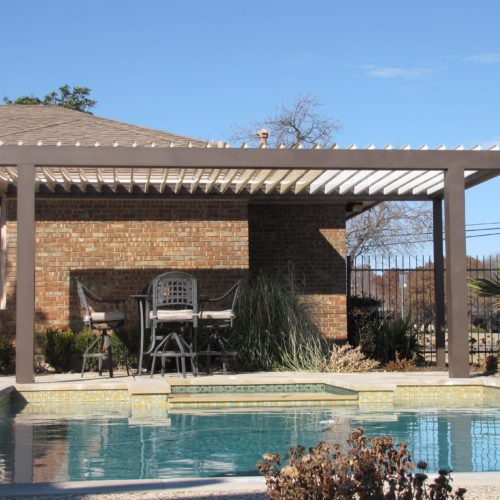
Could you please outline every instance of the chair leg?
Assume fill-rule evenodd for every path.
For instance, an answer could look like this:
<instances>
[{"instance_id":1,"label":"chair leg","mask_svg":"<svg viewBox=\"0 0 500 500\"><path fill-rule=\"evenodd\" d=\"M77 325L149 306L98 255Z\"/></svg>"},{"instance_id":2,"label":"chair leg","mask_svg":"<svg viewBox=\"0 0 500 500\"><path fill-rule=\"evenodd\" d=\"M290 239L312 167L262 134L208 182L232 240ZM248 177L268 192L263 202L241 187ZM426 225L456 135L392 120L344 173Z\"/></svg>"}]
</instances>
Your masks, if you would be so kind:
<instances>
[{"instance_id":1,"label":"chair leg","mask_svg":"<svg viewBox=\"0 0 500 500\"><path fill-rule=\"evenodd\" d=\"M110 378L113 378L113 362L112 349L111 345L109 345L108 350L108 356L109 370L109 374Z\"/></svg>"},{"instance_id":2,"label":"chair leg","mask_svg":"<svg viewBox=\"0 0 500 500\"><path fill-rule=\"evenodd\" d=\"M198 373L198 370L197 361L195 356L190 356L191 365L191 369L194 377L197 377Z\"/></svg>"},{"instance_id":3,"label":"chair leg","mask_svg":"<svg viewBox=\"0 0 500 500\"><path fill-rule=\"evenodd\" d=\"M171 337L171 335L169 335L163 339L152 353L151 377L152 378L154 374L156 362L156 358L155 354L159 352L163 349L163 346L167 344Z\"/></svg>"},{"instance_id":4,"label":"chair leg","mask_svg":"<svg viewBox=\"0 0 500 500\"><path fill-rule=\"evenodd\" d=\"M128 354L126 352L125 354L125 363L127 375L128 376L130 375L129 370Z\"/></svg>"},{"instance_id":5,"label":"chair leg","mask_svg":"<svg viewBox=\"0 0 500 500\"><path fill-rule=\"evenodd\" d=\"M207 357L207 374L210 375L211 373L211 354L208 354ZM210 351L210 346L208 348Z\"/></svg>"},{"instance_id":6,"label":"chair leg","mask_svg":"<svg viewBox=\"0 0 500 500\"><path fill-rule=\"evenodd\" d=\"M152 357L151 374L151 378L153 378L154 372L155 371L156 357Z\"/></svg>"},{"instance_id":7,"label":"chair leg","mask_svg":"<svg viewBox=\"0 0 500 500\"><path fill-rule=\"evenodd\" d=\"M83 378L85 369L86 359L87 359L85 353L83 356L82 367L81 374L81 378Z\"/></svg>"}]
</instances>

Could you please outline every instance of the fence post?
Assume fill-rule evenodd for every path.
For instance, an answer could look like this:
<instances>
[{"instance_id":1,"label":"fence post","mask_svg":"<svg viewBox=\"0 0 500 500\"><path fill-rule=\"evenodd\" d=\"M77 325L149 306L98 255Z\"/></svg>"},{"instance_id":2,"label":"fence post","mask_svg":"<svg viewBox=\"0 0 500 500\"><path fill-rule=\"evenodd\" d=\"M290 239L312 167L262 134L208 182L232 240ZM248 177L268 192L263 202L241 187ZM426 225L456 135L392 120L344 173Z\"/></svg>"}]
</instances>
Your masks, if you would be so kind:
<instances>
[{"instance_id":1,"label":"fence post","mask_svg":"<svg viewBox=\"0 0 500 500\"><path fill-rule=\"evenodd\" d=\"M351 305L351 284L352 262L352 258L349 254L346 257L346 305L347 335L348 341L353 341L350 338L352 329L350 325L351 325L350 317Z\"/></svg>"},{"instance_id":2,"label":"fence post","mask_svg":"<svg viewBox=\"0 0 500 500\"><path fill-rule=\"evenodd\" d=\"M436 367L439 369L445 369L446 364L445 357L445 302L444 279L443 237L443 228L442 197L433 199L433 240L434 262L434 277L435 309L435 334L436 356Z\"/></svg>"}]
</instances>

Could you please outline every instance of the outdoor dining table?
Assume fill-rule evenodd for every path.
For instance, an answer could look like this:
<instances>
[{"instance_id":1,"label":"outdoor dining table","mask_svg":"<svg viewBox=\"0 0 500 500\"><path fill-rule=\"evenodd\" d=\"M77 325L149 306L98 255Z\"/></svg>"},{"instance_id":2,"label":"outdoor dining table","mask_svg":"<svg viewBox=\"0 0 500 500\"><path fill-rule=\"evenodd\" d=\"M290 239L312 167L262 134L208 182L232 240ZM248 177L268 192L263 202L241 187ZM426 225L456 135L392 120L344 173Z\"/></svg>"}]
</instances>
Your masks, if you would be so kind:
<instances>
[{"instance_id":1,"label":"outdoor dining table","mask_svg":"<svg viewBox=\"0 0 500 500\"><path fill-rule=\"evenodd\" d=\"M146 327L147 323L146 312L146 304L149 296L146 294L134 294L129 296L137 301L140 324L140 345L138 366L138 370L137 374L140 376L142 373L142 368L144 352L144 334ZM197 353L197 332L198 328L195 326L193 333L193 349L194 353ZM201 301L205 298L200 297Z\"/></svg>"},{"instance_id":2,"label":"outdoor dining table","mask_svg":"<svg viewBox=\"0 0 500 500\"><path fill-rule=\"evenodd\" d=\"M197 375L198 369L196 359L202 357L207 356L207 373L210 373L211 357L222 357L223 372L226 373L226 359L237 357L237 351L227 351L225 347L226 340L222 337L222 332L233 326L234 313L236 301L238 297L241 281L238 281L221 295L217 297L198 295L198 289L196 279L189 274L179 271L164 273L151 282L147 289L143 289L143 293L131 295L138 305L141 334L140 339L138 374L141 375L144 354L151 354L153 360L160 356L162 360L162 375L165 367L164 357L175 357L178 370L178 358L181 358L183 378L186 376L185 365L185 358L190 357L193 374ZM171 330L167 335L155 336L157 323L182 324L181 333L186 325L192 324L192 344L188 344L175 330ZM201 322L210 332L210 338L205 350L198 351L198 328ZM151 328L152 334L151 345L148 351L144 352L144 338L146 328ZM163 351L164 347L174 338L180 351ZM174 307L167 312L158 308L158 301L160 306ZM154 372L154 360L152 366L152 376ZM169 279L166 286L163 281ZM156 291L159 282L161 287ZM150 309L153 314L149 317Z\"/></svg>"}]
</instances>

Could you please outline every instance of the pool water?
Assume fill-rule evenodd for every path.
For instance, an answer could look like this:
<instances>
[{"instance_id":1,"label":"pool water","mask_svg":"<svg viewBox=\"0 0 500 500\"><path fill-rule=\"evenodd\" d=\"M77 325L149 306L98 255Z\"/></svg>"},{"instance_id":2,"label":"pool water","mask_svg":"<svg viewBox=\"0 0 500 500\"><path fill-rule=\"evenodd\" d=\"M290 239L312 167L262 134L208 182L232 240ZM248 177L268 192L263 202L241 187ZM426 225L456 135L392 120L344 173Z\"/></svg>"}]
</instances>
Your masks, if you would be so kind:
<instances>
[{"instance_id":1,"label":"pool water","mask_svg":"<svg viewBox=\"0 0 500 500\"><path fill-rule=\"evenodd\" d=\"M126 410L115 407L111 409L82 408L79 413L68 414L63 418L22 410L0 418L0 483L121 479L157 479L164 478L257 475L255 464L264 452L285 453L291 446L302 444L308 447L320 442L345 443L353 429L362 427L368 435L391 435L398 441L406 441L415 461L426 460L431 472L445 467L457 472L484 471L500 471L500 409L480 409L377 412L361 412L354 408L290 408L278 410L265 409L210 411L144 412L139 416L129 417Z\"/></svg>"}]
</instances>

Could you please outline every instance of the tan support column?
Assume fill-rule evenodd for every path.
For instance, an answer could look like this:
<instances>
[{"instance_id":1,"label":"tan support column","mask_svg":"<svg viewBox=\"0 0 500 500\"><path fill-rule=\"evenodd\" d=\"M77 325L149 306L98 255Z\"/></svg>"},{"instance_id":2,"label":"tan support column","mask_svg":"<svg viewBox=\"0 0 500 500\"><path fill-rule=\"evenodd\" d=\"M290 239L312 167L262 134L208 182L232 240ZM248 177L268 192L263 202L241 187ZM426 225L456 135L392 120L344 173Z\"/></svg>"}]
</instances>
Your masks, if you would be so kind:
<instances>
[{"instance_id":1,"label":"tan support column","mask_svg":"<svg viewBox=\"0 0 500 500\"><path fill-rule=\"evenodd\" d=\"M434 261L434 284L435 306L435 333L436 355L436 368L444 370L446 366L445 355L445 303L444 280L443 232L442 209L442 198L437 198L433 200L433 239Z\"/></svg>"},{"instance_id":2,"label":"tan support column","mask_svg":"<svg viewBox=\"0 0 500 500\"><path fill-rule=\"evenodd\" d=\"M6 271L7 267L7 204L7 199L1 196L0 201L0 310L6 309L6 291L7 287L6 285L7 275Z\"/></svg>"},{"instance_id":3,"label":"tan support column","mask_svg":"<svg viewBox=\"0 0 500 500\"><path fill-rule=\"evenodd\" d=\"M446 251L446 302L448 330L449 376L455 378L464 378L469 376L469 350L468 333L466 261L464 168L452 168L445 171L444 188L445 211Z\"/></svg>"},{"instance_id":4,"label":"tan support column","mask_svg":"<svg viewBox=\"0 0 500 500\"><path fill-rule=\"evenodd\" d=\"M17 183L17 253L16 308L16 383L34 383L34 372L33 368L34 358L35 294L35 165L17 165L17 172L18 176Z\"/></svg>"}]
</instances>

